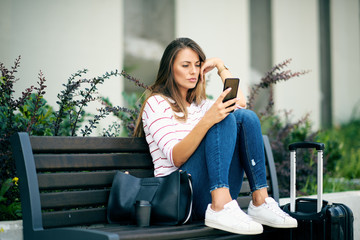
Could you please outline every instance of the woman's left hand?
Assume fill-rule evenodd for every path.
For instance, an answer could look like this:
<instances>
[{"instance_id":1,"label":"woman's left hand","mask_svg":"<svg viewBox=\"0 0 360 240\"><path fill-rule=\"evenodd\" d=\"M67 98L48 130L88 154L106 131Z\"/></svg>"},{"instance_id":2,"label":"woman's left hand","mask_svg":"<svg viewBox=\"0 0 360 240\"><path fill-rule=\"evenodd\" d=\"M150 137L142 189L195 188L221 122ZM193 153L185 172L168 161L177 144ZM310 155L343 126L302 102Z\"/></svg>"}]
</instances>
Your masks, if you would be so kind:
<instances>
[{"instance_id":1,"label":"woman's left hand","mask_svg":"<svg viewBox=\"0 0 360 240\"><path fill-rule=\"evenodd\" d=\"M206 59L203 63L201 67L200 73L201 77L201 81L204 81L204 77L206 73L210 72L212 70L216 67L218 67L224 65L222 60L219 58L208 58L210 59Z\"/></svg>"},{"instance_id":2,"label":"woman's left hand","mask_svg":"<svg viewBox=\"0 0 360 240\"><path fill-rule=\"evenodd\" d=\"M223 70L224 70L224 62L219 58L209 58L204 61L201 67L200 72L201 81L204 82L205 76L205 74L212 70L216 67L219 72L219 68ZM239 100L237 101L237 105L242 108L246 108L246 101L240 87L238 89L237 97ZM226 67L227 71L221 71L221 72L220 76L223 83L224 83L226 78L232 78L232 75L228 69Z\"/></svg>"}]
</instances>

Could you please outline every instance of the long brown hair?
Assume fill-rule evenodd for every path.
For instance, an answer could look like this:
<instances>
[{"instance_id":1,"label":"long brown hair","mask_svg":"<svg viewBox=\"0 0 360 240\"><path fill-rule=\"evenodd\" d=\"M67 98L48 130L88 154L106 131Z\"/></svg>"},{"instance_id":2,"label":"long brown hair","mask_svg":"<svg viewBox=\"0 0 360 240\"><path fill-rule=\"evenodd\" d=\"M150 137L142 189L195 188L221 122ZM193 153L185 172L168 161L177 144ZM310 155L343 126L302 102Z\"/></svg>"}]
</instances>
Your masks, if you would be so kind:
<instances>
[{"instance_id":1,"label":"long brown hair","mask_svg":"<svg viewBox=\"0 0 360 240\"><path fill-rule=\"evenodd\" d=\"M174 116L180 120L186 120L188 116L186 105L182 98L178 87L175 81L173 71L173 63L179 51L186 48L190 48L198 54L201 63L205 61L206 57L200 46L194 41L188 38L177 38L170 43L166 48L161 59L156 81L148 90L148 96L143 104L139 114L134 132L134 136L144 136L142 121L142 115L145 104L148 98L154 95L161 95L165 97L165 99L169 98L175 101L168 101L174 112L182 112L184 116L180 117L176 115ZM199 105L206 97L205 88L205 81L201 81L199 74L199 78L195 88L188 90L186 101L190 103L194 102Z\"/></svg>"}]
</instances>

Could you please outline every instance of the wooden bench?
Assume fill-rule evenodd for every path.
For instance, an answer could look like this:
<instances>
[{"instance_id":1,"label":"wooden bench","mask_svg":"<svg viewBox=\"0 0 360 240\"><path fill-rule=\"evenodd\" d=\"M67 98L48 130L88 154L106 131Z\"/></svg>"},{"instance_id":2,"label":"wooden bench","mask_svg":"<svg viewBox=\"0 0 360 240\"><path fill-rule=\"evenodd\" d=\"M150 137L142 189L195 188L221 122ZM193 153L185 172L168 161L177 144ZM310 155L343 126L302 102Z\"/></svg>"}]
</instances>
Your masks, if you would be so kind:
<instances>
[{"instance_id":1,"label":"wooden bench","mask_svg":"<svg viewBox=\"0 0 360 240\"><path fill-rule=\"evenodd\" d=\"M115 170L127 170L133 175L140 177L146 177L153 176L153 166L146 141L141 138L72 137L64 137L30 136L26 133L18 133L11 137L11 142L19 179L23 219L23 226L24 240L55 240L60 239L64 240L79 239L89 240L116 239L199 239L257 239L262 236L268 238L275 230L271 228L265 228L264 234L251 236L237 235L207 227L201 222L194 222L180 226L154 226L142 228L131 225L108 224L106 216L108 198ZM279 198L277 179L273 157L268 137L264 136L269 192L277 202ZM246 208L250 200L248 183L245 179L238 201L241 208Z\"/></svg>"}]
</instances>

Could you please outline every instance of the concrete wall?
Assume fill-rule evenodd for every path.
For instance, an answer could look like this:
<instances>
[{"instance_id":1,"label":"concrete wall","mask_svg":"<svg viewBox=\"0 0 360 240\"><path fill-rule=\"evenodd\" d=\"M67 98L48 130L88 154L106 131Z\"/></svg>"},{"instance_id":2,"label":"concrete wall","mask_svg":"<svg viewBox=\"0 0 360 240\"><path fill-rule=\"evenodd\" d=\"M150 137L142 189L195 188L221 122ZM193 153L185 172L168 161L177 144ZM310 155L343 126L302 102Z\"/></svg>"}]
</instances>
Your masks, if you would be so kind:
<instances>
[{"instance_id":1,"label":"concrete wall","mask_svg":"<svg viewBox=\"0 0 360 240\"><path fill-rule=\"evenodd\" d=\"M331 0L331 13L332 17L331 22L332 27L331 31L332 69L332 85L333 107L333 118L335 123L347 122L352 116L354 110L357 110L358 118L360 114L360 96L359 92L360 88L360 1L356 0L349 0L345 1L339 0Z\"/></svg>"},{"instance_id":2,"label":"concrete wall","mask_svg":"<svg viewBox=\"0 0 360 240\"><path fill-rule=\"evenodd\" d=\"M315 128L320 128L322 90L320 86L320 48L322 44L319 40L319 8L318 1L308 0L301 1L291 0L272 0L273 56L273 64L277 63L287 58L293 59L289 69L296 70L311 70L311 72L299 78L275 86L275 104L277 109L293 109L294 120L307 113L311 113L311 118ZM331 58L332 113L333 125L348 122L356 109L358 118L360 114L360 96L357 92L360 88L360 42L359 35L360 23L359 0L344 1L338 0L331 0L330 5L330 40L331 46L330 50Z\"/></svg>"},{"instance_id":3,"label":"concrete wall","mask_svg":"<svg viewBox=\"0 0 360 240\"><path fill-rule=\"evenodd\" d=\"M272 7L273 39L273 63L279 63L291 57L292 61L288 68L293 71L308 70L312 72L295 79L277 84L274 89L274 97L276 109L280 110L282 109L293 110L294 119L299 119L307 113L311 113L311 118L314 123L315 128L319 128L320 114L320 98L319 53L318 47L319 45L319 38L317 1L309 0L300 1L292 0L272 0Z\"/></svg>"},{"instance_id":4,"label":"concrete wall","mask_svg":"<svg viewBox=\"0 0 360 240\"><path fill-rule=\"evenodd\" d=\"M208 58L213 57L219 57L228 65L233 75L241 79L241 87L246 95L250 81L249 33L248 0L229 0L225 1L209 0L200 0L196 1L188 0L176 0L176 37L189 37L198 43L202 48ZM222 83L215 70L208 74L207 80L209 80L207 90L207 94L211 95L216 99L222 91Z\"/></svg>"},{"instance_id":5,"label":"concrete wall","mask_svg":"<svg viewBox=\"0 0 360 240\"><path fill-rule=\"evenodd\" d=\"M88 77L96 76L110 70L137 67L137 72L145 72L150 74L134 75L151 83L157 69L157 61L168 42L174 37L187 36L198 42L203 48L208 57L221 57L230 68L234 76L240 77L242 88L247 95L249 86L264 74L254 66L259 64L251 64L251 51L250 16L250 6L262 5L260 0L253 4L248 0L228 0L224 1L208 0L150 0L128 0L125 5L122 0L95 1L97 0L60 1L35 0L30 2L25 0L1 0L0 5L0 60L10 67L18 55L22 55L21 67L17 76L21 79L16 85L17 96L25 87L36 83L39 70L43 71L47 81L48 88L45 97L51 105L55 104L57 94L70 75L80 69L87 67L90 71ZM276 109L293 109L294 120L310 112L315 128L320 127L321 110L320 106L321 102L319 50L319 10L318 1L310 0L299 1L293 0L273 0L264 8L271 8L271 48L265 57L273 56L271 66L288 58L294 59L288 68L294 71L311 70L307 75L277 85L274 90ZM359 107L360 100L358 92L360 88L360 39L359 0L330 0L332 72L332 115L335 123L345 122L349 120L354 109ZM123 90L123 79L108 80L100 90L101 95L108 96L115 105L123 105L120 94ZM217 97L223 88L215 70L208 75L208 94ZM133 90L127 86L126 91Z\"/></svg>"},{"instance_id":6,"label":"concrete wall","mask_svg":"<svg viewBox=\"0 0 360 240\"><path fill-rule=\"evenodd\" d=\"M169 43L175 38L175 31L174 27L175 23L175 5L174 0L124 0L124 69L130 74L150 86L155 80L159 66L159 63L164 50ZM143 92L144 89L137 87L131 82L125 81L124 90L127 92Z\"/></svg>"},{"instance_id":7,"label":"concrete wall","mask_svg":"<svg viewBox=\"0 0 360 240\"><path fill-rule=\"evenodd\" d=\"M251 82L254 84L258 84L265 73L271 69L272 65L272 38L271 5L271 1L265 0L249 0L250 9L249 13L250 23L250 33L249 31L250 39L250 48L251 70ZM255 111L260 112L265 111L272 93L271 87L267 89L261 89L255 99L254 104L253 102Z\"/></svg>"},{"instance_id":8,"label":"concrete wall","mask_svg":"<svg viewBox=\"0 0 360 240\"><path fill-rule=\"evenodd\" d=\"M123 44L123 35L122 0L109 0L105 1L89 0L79 0L75 1L67 0L62 1L48 0L0 0L0 60L10 67L18 55L22 55L21 66L16 76L20 79L15 86L17 96L27 87L36 83L39 70L42 70L47 80L47 86L45 98L53 107L57 99L57 94L62 90L62 86L72 74L83 68L89 69L88 78L95 77L109 71L122 68ZM122 104L121 95L123 84L119 77L107 81L99 89L100 94L108 97L116 105ZM98 104L94 104L89 108L93 113Z\"/></svg>"},{"instance_id":9,"label":"concrete wall","mask_svg":"<svg viewBox=\"0 0 360 240\"><path fill-rule=\"evenodd\" d=\"M293 59L287 69L294 71L311 70L307 74L276 85L274 91L275 109L280 110L292 110L293 121L309 114L315 130L321 127L321 101L325 90L321 88L320 53L321 44L319 18L320 18L318 1L308 0L301 1L291 0L272 0L270 4L255 1L253 5L271 8L271 33L270 50L266 50L264 57L272 56L271 66L290 58ZM251 47L264 40L251 39L250 28L250 2L246 0L238 1L229 0L221 2L217 1L199 1L177 0L175 8L176 14L176 37L185 36L192 38L201 45L208 57L221 57L230 67L233 75L241 78L241 86L246 95L251 83L257 82L263 75L266 70L259 71L256 67L261 62L254 62L250 63L250 59L257 60L259 52L250 52ZM359 96L356 92L360 87L360 73L358 68L360 64L359 37L359 0L342 1L334 0L330 2L331 30L331 41L332 104L331 109L335 125L349 120L354 109L359 108L360 102ZM209 74L208 93L216 98L221 91L221 83L215 71Z\"/></svg>"}]
</instances>

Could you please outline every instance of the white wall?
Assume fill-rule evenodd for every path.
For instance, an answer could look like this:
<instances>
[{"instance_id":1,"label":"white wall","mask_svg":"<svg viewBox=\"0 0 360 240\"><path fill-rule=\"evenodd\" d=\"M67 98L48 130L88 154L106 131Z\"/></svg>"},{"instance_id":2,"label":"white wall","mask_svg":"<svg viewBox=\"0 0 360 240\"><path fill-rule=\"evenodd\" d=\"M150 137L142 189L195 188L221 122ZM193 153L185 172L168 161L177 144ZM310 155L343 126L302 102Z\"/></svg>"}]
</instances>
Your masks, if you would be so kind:
<instances>
[{"instance_id":1,"label":"white wall","mask_svg":"<svg viewBox=\"0 0 360 240\"><path fill-rule=\"evenodd\" d=\"M319 52L318 6L317 1L309 0L298 1L296 0L272 0L272 7L273 37L273 64L282 62L286 59L293 58L287 69L291 69L292 71L311 70L308 74L275 85L274 92L275 108L279 110L285 109L293 111L294 120L299 119L307 113L311 113L311 119L314 124L314 128L318 128L320 123L320 103L321 97L320 93Z\"/></svg>"},{"instance_id":2,"label":"white wall","mask_svg":"<svg viewBox=\"0 0 360 240\"><path fill-rule=\"evenodd\" d=\"M333 106L333 115L334 123L339 123L346 122L350 119L355 107L359 118L360 110L360 31L360 8L358 0L347 0L345 5L343 0L333 0L331 3L331 23L332 27L331 32L332 68L332 84Z\"/></svg>"},{"instance_id":3,"label":"white wall","mask_svg":"<svg viewBox=\"0 0 360 240\"><path fill-rule=\"evenodd\" d=\"M116 69L122 70L123 60L123 30L125 22L122 15L124 10L122 0L99 1L95 0L60 1L52 0L0 0L0 61L11 67L17 55L22 55L21 66L17 75L21 79L15 85L17 97L24 88L36 83L39 70L42 70L47 80L48 89L45 97L51 105L55 105L56 96L70 75L80 69L85 68L90 69L89 78ZM294 119L298 119L307 113L311 113L311 118L315 124L315 128L319 128L320 118L320 93L318 7L317 1L309 0L300 1L294 0L272 0L273 60L273 64L281 62L289 58L294 59L288 68L294 71L311 70L308 74L279 84L274 88L276 109L293 109ZM249 0L226 0L222 1L212 0L175 0L176 21L175 30L177 37L184 36L189 37L199 43L208 57L221 57L230 68L234 76L240 77L242 90L247 95L250 81ZM331 0L331 18L333 119L337 123L349 120L353 109L359 105L360 73L359 0ZM124 80L119 78L106 82L100 90L101 94L109 97L114 104L122 106L121 95ZM209 82L207 93L217 98L223 87L215 70L208 75Z\"/></svg>"},{"instance_id":4,"label":"white wall","mask_svg":"<svg viewBox=\"0 0 360 240\"><path fill-rule=\"evenodd\" d=\"M85 68L89 69L88 78L95 77L111 70L122 69L123 43L123 20L122 16L123 8L122 0L109 0L105 1L91 0L64 0L60 1L52 0L0 0L0 61L5 63L8 67L12 66L13 62L18 55L22 55L21 66L17 75L20 80L15 85L17 97L24 88L36 83L39 70L42 70L47 80L47 86L45 98L51 105L55 105L58 93L63 89L61 84L66 83L69 76L81 69ZM116 105L122 105L121 94L123 87L122 80L118 77L106 82L99 90L100 94L108 97ZM91 106L93 112L97 106Z\"/></svg>"},{"instance_id":5,"label":"white wall","mask_svg":"<svg viewBox=\"0 0 360 240\"><path fill-rule=\"evenodd\" d=\"M189 37L198 43L202 48L208 58L213 57L220 57L230 69L234 77L239 77L241 80L241 87L246 95L248 91L247 88L250 80L249 33L248 0L227 0L223 1L213 0L200 0L196 1L188 0L176 0L176 37ZM207 90L207 94L211 95L216 99L222 91L222 83L215 69L208 74L207 80L209 80Z\"/></svg>"}]
</instances>

